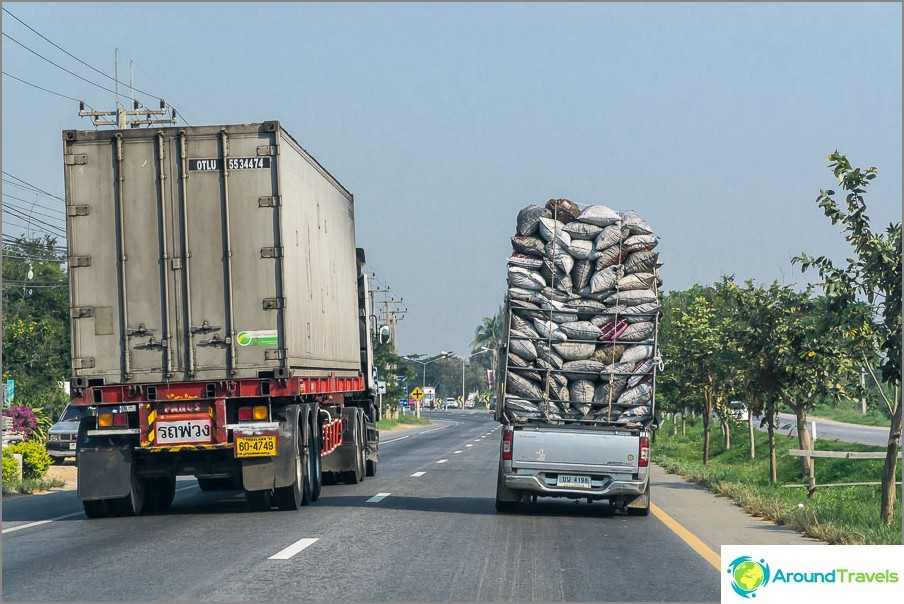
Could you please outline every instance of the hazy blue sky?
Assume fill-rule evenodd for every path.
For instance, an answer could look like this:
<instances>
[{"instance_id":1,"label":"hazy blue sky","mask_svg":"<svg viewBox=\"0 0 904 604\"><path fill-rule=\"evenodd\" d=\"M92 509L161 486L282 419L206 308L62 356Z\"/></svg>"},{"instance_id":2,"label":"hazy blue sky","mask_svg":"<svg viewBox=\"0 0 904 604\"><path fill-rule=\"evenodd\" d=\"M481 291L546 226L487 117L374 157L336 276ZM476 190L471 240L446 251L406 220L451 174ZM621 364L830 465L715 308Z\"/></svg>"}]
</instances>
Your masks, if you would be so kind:
<instances>
[{"instance_id":1,"label":"hazy blue sky","mask_svg":"<svg viewBox=\"0 0 904 604\"><path fill-rule=\"evenodd\" d=\"M114 47L119 47L120 80L128 81L128 59L135 61L135 86L171 101L192 125L240 123L277 119L355 195L358 244L366 248L370 269L404 301L409 312L398 328L400 353L467 352L476 326L499 307L504 292L506 264L518 209L556 197L636 211L658 232L664 289L682 289L730 274L763 282L801 283L807 280L789 260L801 252L843 259L849 254L842 236L814 203L819 190L835 186L825 156L837 148L856 165L880 169L868 196L869 212L878 228L902 219L902 9L900 3L499 4L87 3L3 3L7 9L61 47L108 74L113 72ZM5 171L55 194L62 194L61 130L92 128L74 103L4 77L2 83L2 164ZM66 74L3 37L2 71L102 109L113 108L114 96ZM113 83L70 58L3 13L3 32L70 70L107 87ZM31 198L4 182L3 193ZM5 235L22 231L5 222Z\"/></svg>"}]
</instances>

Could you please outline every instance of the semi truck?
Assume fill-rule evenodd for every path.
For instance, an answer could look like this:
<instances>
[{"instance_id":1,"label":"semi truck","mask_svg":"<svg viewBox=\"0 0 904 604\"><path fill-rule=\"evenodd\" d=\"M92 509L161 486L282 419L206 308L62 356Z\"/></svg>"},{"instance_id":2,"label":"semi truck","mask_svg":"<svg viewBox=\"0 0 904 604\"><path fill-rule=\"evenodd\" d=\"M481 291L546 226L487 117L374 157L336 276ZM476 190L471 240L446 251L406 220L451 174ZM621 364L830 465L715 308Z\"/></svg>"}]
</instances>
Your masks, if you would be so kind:
<instances>
[{"instance_id":1,"label":"semi truck","mask_svg":"<svg viewBox=\"0 0 904 604\"><path fill-rule=\"evenodd\" d=\"M79 497L89 518L160 512L172 506L177 476L194 476L201 489L242 489L252 510L297 509L319 499L323 483L356 483L377 473L379 441L373 372L369 299L364 250L356 246L354 197L276 121L242 124L63 132L71 333L71 404L80 417L76 448Z\"/></svg>"},{"instance_id":2,"label":"semi truck","mask_svg":"<svg viewBox=\"0 0 904 604\"><path fill-rule=\"evenodd\" d=\"M566 200L550 200L545 209L530 205L521 212L509 264L508 288L503 307L503 336L499 354L501 375L496 383L495 419L503 425L497 469L496 510L509 513L542 497L606 502L614 512L645 516L650 512L650 439L655 426L655 380L662 365L658 350L659 290L659 263L650 229L634 212L619 213L602 206L588 206L582 211Z\"/></svg>"}]
</instances>

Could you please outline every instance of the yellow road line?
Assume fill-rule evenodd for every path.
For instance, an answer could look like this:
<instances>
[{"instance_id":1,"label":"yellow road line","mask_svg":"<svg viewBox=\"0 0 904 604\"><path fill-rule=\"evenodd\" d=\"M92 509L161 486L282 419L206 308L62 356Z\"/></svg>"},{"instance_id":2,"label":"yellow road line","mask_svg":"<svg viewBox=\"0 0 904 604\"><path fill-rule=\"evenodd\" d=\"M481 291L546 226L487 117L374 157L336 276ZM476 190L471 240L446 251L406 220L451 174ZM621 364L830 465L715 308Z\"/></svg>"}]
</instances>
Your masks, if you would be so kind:
<instances>
[{"instance_id":1,"label":"yellow road line","mask_svg":"<svg viewBox=\"0 0 904 604\"><path fill-rule=\"evenodd\" d=\"M662 522L697 553L719 571L721 571L721 566L720 555L712 550L697 537L684 527L655 505L651 503L651 513Z\"/></svg>"}]
</instances>

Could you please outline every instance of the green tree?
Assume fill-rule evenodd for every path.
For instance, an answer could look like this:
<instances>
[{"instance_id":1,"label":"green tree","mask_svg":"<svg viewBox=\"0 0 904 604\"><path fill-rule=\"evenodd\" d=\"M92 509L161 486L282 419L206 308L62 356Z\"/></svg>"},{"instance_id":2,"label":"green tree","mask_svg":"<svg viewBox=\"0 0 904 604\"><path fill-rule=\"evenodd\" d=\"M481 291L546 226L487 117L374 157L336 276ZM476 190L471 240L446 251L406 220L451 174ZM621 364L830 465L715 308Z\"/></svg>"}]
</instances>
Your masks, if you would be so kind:
<instances>
[{"instance_id":1,"label":"green tree","mask_svg":"<svg viewBox=\"0 0 904 604\"><path fill-rule=\"evenodd\" d=\"M63 266L66 258L53 237L22 239L3 245L3 288L2 292L3 350L3 378L16 380L16 400L35 406L41 407L54 416L59 414L66 402L65 394L58 384L71 376L70 353L68 278Z\"/></svg>"},{"instance_id":2,"label":"green tree","mask_svg":"<svg viewBox=\"0 0 904 604\"><path fill-rule=\"evenodd\" d=\"M883 467L880 518L885 525L891 525L896 495L897 458L902 429L901 381L902 335L901 329L902 237L901 222L890 224L883 233L874 231L866 211L865 193L868 186L877 176L877 168L853 168L847 158L836 151L828 156L829 166L846 194L842 205L835 198L835 190L820 190L816 202L834 226L840 224L846 240L853 249L854 258L848 258L846 266L836 267L832 261L823 256L815 257L803 254L793 259L803 270L816 269L822 281L822 286L834 309L843 311L860 299L865 299L872 311L872 318L864 327L873 333L882 354L878 363L880 377L876 379L872 360L865 355L862 342L869 340L869 336L860 337L859 353L863 354L862 361L876 380L880 379L892 389L893 397L884 399L892 416L885 463Z\"/></svg>"}]
</instances>

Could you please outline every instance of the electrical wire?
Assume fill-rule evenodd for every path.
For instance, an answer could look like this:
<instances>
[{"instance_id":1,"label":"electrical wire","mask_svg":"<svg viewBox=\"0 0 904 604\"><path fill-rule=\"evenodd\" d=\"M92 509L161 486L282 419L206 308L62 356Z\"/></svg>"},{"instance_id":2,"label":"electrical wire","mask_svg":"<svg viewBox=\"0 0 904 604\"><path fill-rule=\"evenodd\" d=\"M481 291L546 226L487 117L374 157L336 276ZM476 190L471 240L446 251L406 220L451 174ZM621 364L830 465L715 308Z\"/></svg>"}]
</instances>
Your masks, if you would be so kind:
<instances>
[{"instance_id":1,"label":"electrical wire","mask_svg":"<svg viewBox=\"0 0 904 604\"><path fill-rule=\"evenodd\" d=\"M40 86L17 77L3 71L2 75L37 89L63 98L77 102L84 102L79 99L74 98Z\"/></svg>"},{"instance_id":2,"label":"electrical wire","mask_svg":"<svg viewBox=\"0 0 904 604\"><path fill-rule=\"evenodd\" d=\"M15 176L4 170L2 170L2 174L7 176L26 185L35 191L64 202L65 204L65 199L59 196L50 193L22 179Z\"/></svg>"},{"instance_id":3,"label":"electrical wire","mask_svg":"<svg viewBox=\"0 0 904 604\"><path fill-rule=\"evenodd\" d=\"M61 220L65 222L65 214L60 213L54 214L47 214L36 210L33 203L4 193L3 196L9 198L15 199L29 204L30 207L25 208L13 203L8 202L3 204L6 207L10 207L17 210L25 212L37 214L37 215L54 220ZM43 206L36 206L46 210Z\"/></svg>"},{"instance_id":4,"label":"electrical wire","mask_svg":"<svg viewBox=\"0 0 904 604\"><path fill-rule=\"evenodd\" d=\"M66 236L65 230L57 226L36 218L21 210L8 205L3 206L3 211L11 213L14 217L26 220L30 224L37 224L52 230L47 232L52 232L60 235L64 237Z\"/></svg>"},{"instance_id":5,"label":"electrical wire","mask_svg":"<svg viewBox=\"0 0 904 604\"><path fill-rule=\"evenodd\" d=\"M1 6L2 10L35 34L65 54L88 68L122 86L128 86L129 89L154 99L162 99L159 95L152 94L120 81L116 78L91 65L75 55L60 46L39 32L9 11L9 10ZM169 102L168 105L177 111L177 116L181 116L181 112ZM182 118L186 125L191 125L183 118Z\"/></svg>"}]
</instances>

